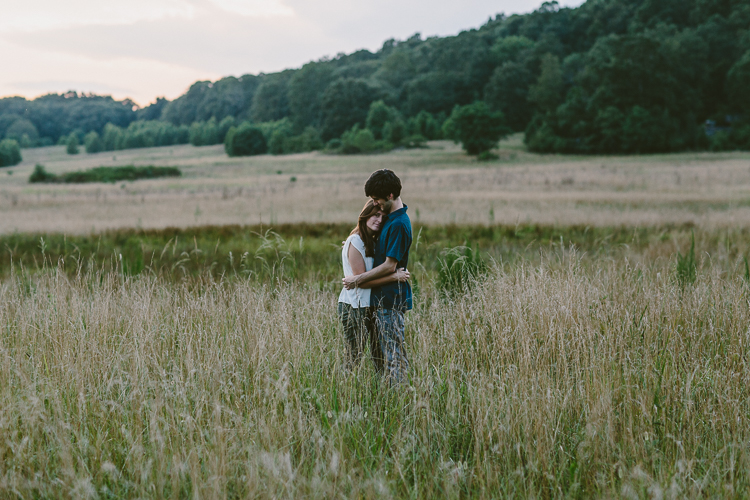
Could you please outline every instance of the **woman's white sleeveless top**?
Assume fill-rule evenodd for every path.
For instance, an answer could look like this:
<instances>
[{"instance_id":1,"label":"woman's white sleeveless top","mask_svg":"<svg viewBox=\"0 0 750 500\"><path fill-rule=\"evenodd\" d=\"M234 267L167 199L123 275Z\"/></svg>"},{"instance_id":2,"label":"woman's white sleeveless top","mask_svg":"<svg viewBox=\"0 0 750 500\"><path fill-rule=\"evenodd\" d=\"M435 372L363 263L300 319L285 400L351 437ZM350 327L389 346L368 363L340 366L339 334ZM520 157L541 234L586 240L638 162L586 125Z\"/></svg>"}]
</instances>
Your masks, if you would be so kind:
<instances>
[{"instance_id":1,"label":"woman's white sleeveless top","mask_svg":"<svg viewBox=\"0 0 750 500\"><path fill-rule=\"evenodd\" d=\"M354 275L349 261L348 254L350 246L353 245L363 257L365 263L366 271L370 271L373 267L374 259L371 257L366 257L364 242L358 234L353 234L348 237L342 250L342 257L343 269L345 277ZM370 289L356 288L348 290L345 287L340 294L338 302L342 302L351 305L352 308L369 307L371 291Z\"/></svg>"}]
</instances>

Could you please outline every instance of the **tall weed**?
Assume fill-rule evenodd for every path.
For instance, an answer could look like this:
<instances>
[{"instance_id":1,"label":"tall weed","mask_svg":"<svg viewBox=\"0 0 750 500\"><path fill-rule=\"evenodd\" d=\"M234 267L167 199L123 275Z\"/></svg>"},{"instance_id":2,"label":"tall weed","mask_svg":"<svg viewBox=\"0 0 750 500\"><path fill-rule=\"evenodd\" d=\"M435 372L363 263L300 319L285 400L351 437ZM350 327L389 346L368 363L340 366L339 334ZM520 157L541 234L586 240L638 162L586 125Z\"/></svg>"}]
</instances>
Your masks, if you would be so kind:
<instances>
[{"instance_id":1,"label":"tall weed","mask_svg":"<svg viewBox=\"0 0 750 500\"><path fill-rule=\"evenodd\" d=\"M683 255L679 250L677 254L676 271L677 280L682 287L695 283L697 275L697 267L695 255L695 234L693 230L691 234L691 244L687 253Z\"/></svg>"}]
</instances>

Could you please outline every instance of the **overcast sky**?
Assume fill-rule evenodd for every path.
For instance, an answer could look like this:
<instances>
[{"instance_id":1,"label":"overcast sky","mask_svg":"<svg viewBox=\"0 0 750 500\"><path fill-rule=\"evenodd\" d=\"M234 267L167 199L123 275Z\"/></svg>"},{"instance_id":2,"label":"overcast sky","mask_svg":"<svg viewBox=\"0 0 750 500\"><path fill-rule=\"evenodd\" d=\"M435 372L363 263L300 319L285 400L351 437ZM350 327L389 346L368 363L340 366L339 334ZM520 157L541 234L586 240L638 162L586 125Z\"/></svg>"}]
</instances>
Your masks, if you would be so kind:
<instances>
[{"instance_id":1,"label":"overcast sky","mask_svg":"<svg viewBox=\"0 0 750 500\"><path fill-rule=\"evenodd\" d=\"M31 98L47 93L71 90L109 94L118 99L129 97L144 106L162 95L172 99L183 93L196 80L215 80L224 76L276 71L300 66L311 60L364 48L375 51L389 38L404 39L419 31L423 36L456 34L462 30L478 27L497 13L522 13L536 10L542 0L316 0L18 0L4 2L0 28L0 96L19 95ZM560 0L560 6L579 6L584 0Z\"/></svg>"}]
</instances>

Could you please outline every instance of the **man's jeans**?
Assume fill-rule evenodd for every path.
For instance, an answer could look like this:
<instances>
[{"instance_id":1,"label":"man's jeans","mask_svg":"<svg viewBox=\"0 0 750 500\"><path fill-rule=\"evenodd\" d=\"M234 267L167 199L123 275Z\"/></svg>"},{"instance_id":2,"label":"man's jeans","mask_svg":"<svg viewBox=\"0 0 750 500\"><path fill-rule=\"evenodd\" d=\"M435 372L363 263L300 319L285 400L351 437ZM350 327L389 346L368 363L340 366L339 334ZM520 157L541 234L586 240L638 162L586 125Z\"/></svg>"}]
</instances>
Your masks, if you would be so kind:
<instances>
[{"instance_id":1,"label":"man's jeans","mask_svg":"<svg viewBox=\"0 0 750 500\"><path fill-rule=\"evenodd\" d=\"M375 326L374 331L375 337L371 343L373 350L373 356L378 372L385 375L390 381L401 383L406 382L409 365L406 353L404 341L405 322L404 312L396 309L382 309L378 308L375 312Z\"/></svg>"}]
</instances>

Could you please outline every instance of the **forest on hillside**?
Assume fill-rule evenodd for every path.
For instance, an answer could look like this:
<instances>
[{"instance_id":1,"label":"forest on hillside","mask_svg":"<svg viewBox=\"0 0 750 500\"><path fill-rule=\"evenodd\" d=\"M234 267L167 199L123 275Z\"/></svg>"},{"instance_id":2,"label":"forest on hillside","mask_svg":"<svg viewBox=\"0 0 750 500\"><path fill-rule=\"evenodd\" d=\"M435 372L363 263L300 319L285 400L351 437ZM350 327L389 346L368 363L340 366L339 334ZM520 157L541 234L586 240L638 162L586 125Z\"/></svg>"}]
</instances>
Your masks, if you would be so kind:
<instances>
[{"instance_id":1,"label":"forest on hillside","mask_svg":"<svg viewBox=\"0 0 750 500\"><path fill-rule=\"evenodd\" d=\"M525 131L528 148L540 152L587 153L642 153L708 149L750 149L750 4L745 0L589 0L578 8L560 8L557 2L547 2L531 14L492 17L482 26L453 36L424 38L417 34L406 40L387 40L376 53L365 50L310 62L295 70L195 82L185 94L170 102L162 98L142 109L130 101L73 92L47 95L30 101L20 97L0 99L0 139L16 140L22 147L59 143L73 136L95 151L191 142L196 145L220 143L243 123L260 127L272 152L280 153L322 147L366 132L374 140L397 142L416 136L426 139L455 138L446 122L456 108L480 101L503 122L506 131Z\"/></svg>"}]
</instances>

